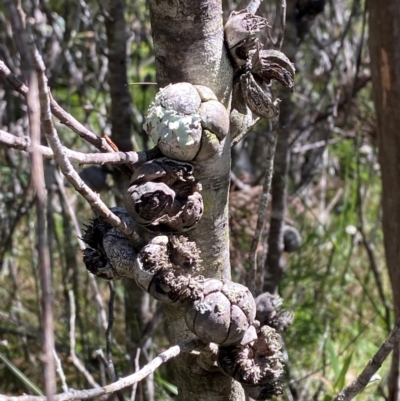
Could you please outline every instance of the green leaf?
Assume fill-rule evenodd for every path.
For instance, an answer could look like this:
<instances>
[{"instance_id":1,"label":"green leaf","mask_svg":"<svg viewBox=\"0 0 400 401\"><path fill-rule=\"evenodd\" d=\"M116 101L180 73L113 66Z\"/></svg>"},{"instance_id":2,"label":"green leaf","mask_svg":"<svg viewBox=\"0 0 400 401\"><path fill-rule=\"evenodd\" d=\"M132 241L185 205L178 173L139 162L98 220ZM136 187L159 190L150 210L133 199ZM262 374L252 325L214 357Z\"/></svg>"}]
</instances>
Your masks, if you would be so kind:
<instances>
[{"instance_id":1,"label":"green leaf","mask_svg":"<svg viewBox=\"0 0 400 401\"><path fill-rule=\"evenodd\" d=\"M327 344L326 343L328 353L330 358L330 365L331 365L334 372L335 379L337 380L337 379L340 375L340 371L338 357L337 359L336 353L334 348L334 344L332 340L330 339L328 339Z\"/></svg>"},{"instance_id":2,"label":"green leaf","mask_svg":"<svg viewBox=\"0 0 400 401\"><path fill-rule=\"evenodd\" d=\"M166 389L166 390L175 395L178 395L178 390L176 386L167 381L161 377L160 376L156 376L156 380L158 384Z\"/></svg>"},{"instance_id":3,"label":"green leaf","mask_svg":"<svg viewBox=\"0 0 400 401\"><path fill-rule=\"evenodd\" d=\"M340 374L335 383L335 388L339 389L337 390L342 390L345 386L345 377L347 373L352 359L353 353L354 352L350 353L345 360L344 364L341 370Z\"/></svg>"},{"instance_id":4,"label":"green leaf","mask_svg":"<svg viewBox=\"0 0 400 401\"><path fill-rule=\"evenodd\" d=\"M11 370L13 374L17 377L30 389L37 395L43 395L42 391L28 378L7 358L4 354L0 353L0 360L2 360L7 367Z\"/></svg>"}]
</instances>

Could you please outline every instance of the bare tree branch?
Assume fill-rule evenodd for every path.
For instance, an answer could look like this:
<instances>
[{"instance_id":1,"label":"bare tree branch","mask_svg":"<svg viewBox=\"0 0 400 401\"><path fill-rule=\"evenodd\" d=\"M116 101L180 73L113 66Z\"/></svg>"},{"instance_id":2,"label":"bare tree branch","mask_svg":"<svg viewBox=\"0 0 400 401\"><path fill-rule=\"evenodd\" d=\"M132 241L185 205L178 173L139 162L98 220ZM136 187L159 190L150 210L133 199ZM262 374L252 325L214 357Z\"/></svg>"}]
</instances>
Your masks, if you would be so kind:
<instances>
[{"instance_id":1,"label":"bare tree branch","mask_svg":"<svg viewBox=\"0 0 400 401\"><path fill-rule=\"evenodd\" d=\"M108 309L109 314L108 317L108 325L106 331L106 346L107 362L106 369L109 377L112 382L114 382L116 377L115 372L114 366L112 358L112 330L115 318L114 315L114 306L115 292L114 283L111 281L109 281L108 284L110 292L110 296L109 300Z\"/></svg>"},{"instance_id":2,"label":"bare tree branch","mask_svg":"<svg viewBox=\"0 0 400 401\"><path fill-rule=\"evenodd\" d=\"M29 42L27 32L25 28L25 16L20 3L16 1L6 0L5 4L8 10L14 35L24 66L25 77L31 88L26 98L28 109L29 130L32 147L31 158L32 170L31 177L36 194L37 236L38 267L40 279L41 291L42 325L43 343L42 341L44 386L46 398L51 401L56 391L56 381L55 362L53 351L55 347L54 332L54 293L52 279L49 244L47 234L47 221L46 217L47 195L45 181L43 159L39 150L41 135L40 123L42 110L38 101L40 94L40 78L34 68L32 56L29 51Z\"/></svg>"},{"instance_id":3,"label":"bare tree branch","mask_svg":"<svg viewBox=\"0 0 400 401\"><path fill-rule=\"evenodd\" d=\"M67 112L49 95L50 100L51 113L59 119L61 123L67 126L85 140L93 145L102 152L112 152L114 151L104 138L101 138L89 130ZM0 76L4 78L12 87L26 98L30 89L14 75L12 73L2 60L0 60Z\"/></svg>"},{"instance_id":4,"label":"bare tree branch","mask_svg":"<svg viewBox=\"0 0 400 401\"><path fill-rule=\"evenodd\" d=\"M248 280L247 284L253 295L255 296L261 293L263 282L263 276L262 272L263 266L258 266L257 259L257 251L263 229L264 228L267 216L267 210L270 190L273 174L274 159L278 135L278 131L276 130L270 132L268 138L269 141L267 150L266 161L266 166L264 174L264 179L263 188L260 201L257 223L254 235L252 241L249 255L250 267L250 273L248 276Z\"/></svg>"},{"instance_id":5,"label":"bare tree branch","mask_svg":"<svg viewBox=\"0 0 400 401\"><path fill-rule=\"evenodd\" d=\"M142 369L135 373L106 386L91 389L81 390L70 390L69 392L58 394L54 396L54 401L66 401L76 399L86 399L98 397L104 394L110 394L130 386L142 380L153 372L164 363L184 352L189 352L195 349L200 344L196 339L185 343L173 346L161 353ZM15 397L0 395L0 401L47 401L46 397L42 396L36 396L26 395Z\"/></svg>"},{"instance_id":6,"label":"bare tree branch","mask_svg":"<svg viewBox=\"0 0 400 401\"><path fill-rule=\"evenodd\" d=\"M332 401L349 401L366 388L372 377L378 370L382 364L392 351L397 344L397 347L400 340L400 318L393 329L380 348L359 376L348 386L335 397Z\"/></svg>"},{"instance_id":7,"label":"bare tree branch","mask_svg":"<svg viewBox=\"0 0 400 401\"><path fill-rule=\"evenodd\" d=\"M132 152L134 151L126 152L100 153L84 153L71 150L63 146L64 155L65 154L71 162L75 162L81 164L110 164L117 165L131 163L142 163L156 158L162 155L157 147L146 151ZM7 132L0 130L0 143L12 148L26 151L30 153L32 152L32 145L29 137L18 137ZM49 159L54 159L54 154L50 147L44 146L39 146L38 149L42 156Z\"/></svg>"},{"instance_id":8,"label":"bare tree branch","mask_svg":"<svg viewBox=\"0 0 400 401\"><path fill-rule=\"evenodd\" d=\"M63 147L53 123L50 108L50 101L49 90L47 86L47 80L45 76L45 67L42 59L39 53L33 43L31 43L34 60L35 68L38 75L42 126L45 136L54 154L54 158L65 176L72 185L88 202L97 213L106 221L125 235L134 243L141 245L142 241L132 229L118 217L112 213L96 193L91 190L82 180L66 156Z\"/></svg>"},{"instance_id":9,"label":"bare tree branch","mask_svg":"<svg viewBox=\"0 0 400 401\"><path fill-rule=\"evenodd\" d=\"M64 392L67 392L69 388L68 387L66 380L66 378L62 365L61 361L57 354L56 350L54 348L53 352L56 364L56 370L59 376L61 381L61 385Z\"/></svg>"},{"instance_id":10,"label":"bare tree branch","mask_svg":"<svg viewBox=\"0 0 400 401\"><path fill-rule=\"evenodd\" d=\"M75 327L76 311L76 307L74 293L71 289L68 292L70 307L71 312L70 313L70 355L73 363L76 368L83 374L86 379L93 387L98 388L100 387L88 370L86 369L84 365L77 356L75 350Z\"/></svg>"},{"instance_id":11,"label":"bare tree branch","mask_svg":"<svg viewBox=\"0 0 400 401\"><path fill-rule=\"evenodd\" d=\"M286 0L281 0L281 12L280 10L281 22L280 20L281 25L280 30L278 36L276 47L279 50L283 49L282 48L286 26Z\"/></svg>"},{"instance_id":12,"label":"bare tree branch","mask_svg":"<svg viewBox=\"0 0 400 401\"><path fill-rule=\"evenodd\" d=\"M232 149L234 147L248 135L252 130L262 119L258 117L257 118L253 120L249 126L243 131L238 134L232 141L231 145Z\"/></svg>"}]
</instances>

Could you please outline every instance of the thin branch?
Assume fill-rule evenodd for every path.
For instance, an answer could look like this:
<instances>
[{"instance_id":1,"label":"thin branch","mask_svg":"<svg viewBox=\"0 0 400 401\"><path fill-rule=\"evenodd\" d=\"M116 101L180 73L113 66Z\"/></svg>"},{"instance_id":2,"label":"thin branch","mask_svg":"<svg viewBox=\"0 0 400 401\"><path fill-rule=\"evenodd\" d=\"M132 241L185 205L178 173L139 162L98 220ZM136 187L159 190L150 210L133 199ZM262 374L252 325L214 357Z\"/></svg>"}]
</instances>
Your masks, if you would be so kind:
<instances>
[{"instance_id":1,"label":"thin branch","mask_svg":"<svg viewBox=\"0 0 400 401\"><path fill-rule=\"evenodd\" d=\"M139 370L139 360L141 352L141 348L138 347L136 351L136 354L134 362L135 362L135 372L138 372ZM138 384L137 382L132 385L131 397L131 401L135 401L136 394L137 390L137 384Z\"/></svg>"},{"instance_id":2,"label":"thin branch","mask_svg":"<svg viewBox=\"0 0 400 401\"><path fill-rule=\"evenodd\" d=\"M68 392L69 389L67 384L65 374L62 366L61 361L57 354L56 350L54 348L53 352L56 364L56 369L59 376L62 384L62 388L64 392Z\"/></svg>"},{"instance_id":3,"label":"thin branch","mask_svg":"<svg viewBox=\"0 0 400 401\"><path fill-rule=\"evenodd\" d=\"M7 7L15 39L24 67L24 74L31 88L26 97L28 113L30 139L32 144L31 161L32 168L31 177L36 195L37 235L38 268L41 288L41 299L42 319L41 323L43 339L42 346L42 353L45 394L48 400L52 401L56 390L56 383L55 360L53 355L54 345L54 292L53 288L49 246L47 236L47 221L46 217L47 195L44 172L43 158L38 149L41 138L40 122L41 112L40 105L38 101L40 94L40 78L34 68L32 56L28 50L29 43L28 34L25 28L25 16L19 1L4 1Z\"/></svg>"},{"instance_id":4,"label":"thin branch","mask_svg":"<svg viewBox=\"0 0 400 401\"><path fill-rule=\"evenodd\" d=\"M50 253L47 232L47 220L46 216L47 202L47 194L45 182L43 161L42 157L37 149L40 143L40 112L38 100L38 82L36 74L33 73L30 78L31 90L27 98L28 108L28 114L33 151L31 154L31 175L36 195L36 216L38 267L40 281L41 293L40 297L42 314L41 328L43 337L42 348L43 355L42 358L44 366L45 393L49 400L51 400L56 391L56 385L55 362L53 354L54 346L54 292L52 278L52 271L50 259Z\"/></svg>"},{"instance_id":5,"label":"thin branch","mask_svg":"<svg viewBox=\"0 0 400 401\"><path fill-rule=\"evenodd\" d=\"M274 159L278 134L278 130L273 130L268 136L269 141L267 150L266 161L266 166L262 193L260 201L257 224L251 245L249 254L250 268L250 273L248 277L247 284L254 296L258 295L261 291L263 282L260 270L257 265L257 252L261 236L266 220L269 195L273 174Z\"/></svg>"},{"instance_id":6,"label":"thin branch","mask_svg":"<svg viewBox=\"0 0 400 401\"><path fill-rule=\"evenodd\" d=\"M89 130L67 112L49 95L50 101L51 113L59 119L61 123L67 126L85 140L93 145L102 152L112 152L113 150L104 138L101 138ZM2 60L0 60L0 76L4 78L14 89L26 98L29 92L29 88L12 73Z\"/></svg>"},{"instance_id":7,"label":"thin branch","mask_svg":"<svg viewBox=\"0 0 400 401\"><path fill-rule=\"evenodd\" d=\"M73 291L69 289L68 293L69 297L70 309L70 355L73 363L76 368L84 375L86 379L92 386L96 388L101 388L87 369L86 369L84 365L77 356L75 350L75 326L76 310L75 299Z\"/></svg>"},{"instance_id":8,"label":"thin branch","mask_svg":"<svg viewBox=\"0 0 400 401\"><path fill-rule=\"evenodd\" d=\"M106 347L107 363L106 368L110 381L114 382L116 377L113 363L112 358L112 330L115 318L114 315L114 304L115 294L114 283L111 281L109 281L108 284L110 292L109 304L107 305L109 306L108 310L109 314L108 321L108 325L106 331Z\"/></svg>"},{"instance_id":9,"label":"thin branch","mask_svg":"<svg viewBox=\"0 0 400 401\"><path fill-rule=\"evenodd\" d=\"M278 50L281 50L282 48L284 38L284 34L286 29L286 0L281 0L281 10L280 14L281 18L280 24L281 23L280 31L279 32L277 41L276 46Z\"/></svg>"},{"instance_id":10,"label":"thin branch","mask_svg":"<svg viewBox=\"0 0 400 401\"><path fill-rule=\"evenodd\" d=\"M134 151L126 152L100 153L84 153L71 150L65 147L63 147L64 154L68 157L71 162L75 162L83 165L86 164L113 164L115 165L131 163L143 163L161 156L161 153L157 147L146 151L132 152ZM30 154L32 151L32 144L29 137L18 137L7 132L0 130L0 144L3 144L9 147L29 152ZM48 159L54 159L54 154L50 147L44 146L39 146L38 149L42 156Z\"/></svg>"},{"instance_id":11,"label":"thin branch","mask_svg":"<svg viewBox=\"0 0 400 401\"><path fill-rule=\"evenodd\" d=\"M303 145L296 146L291 149L291 152L295 154L297 153L301 154L305 154L307 151L315 149L322 147L325 147L334 144L338 143L347 138L339 137L341 138L334 138L329 140L327 139L318 141L311 143L307 143Z\"/></svg>"},{"instance_id":12,"label":"thin branch","mask_svg":"<svg viewBox=\"0 0 400 401\"><path fill-rule=\"evenodd\" d=\"M69 392L58 394L54 396L54 401L67 401L75 399L87 399L101 396L102 395L116 392L132 385L142 380L152 373L154 373L157 368L171 359L176 357L183 352L190 352L199 346L199 342L196 340L192 340L192 341L171 347L167 350L161 353L149 363L137 372L106 386L91 389L81 390L70 390ZM0 395L0 401L47 401L45 396L37 396L25 395L16 397Z\"/></svg>"},{"instance_id":13,"label":"thin branch","mask_svg":"<svg viewBox=\"0 0 400 401\"><path fill-rule=\"evenodd\" d=\"M348 386L335 397L332 401L349 401L366 388L374 374L379 370L382 364L389 355L400 340L400 318L394 328L386 339L385 341L377 352L369 362L360 375Z\"/></svg>"},{"instance_id":14,"label":"thin branch","mask_svg":"<svg viewBox=\"0 0 400 401\"><path fill-rule=\"evenodd\" d=\"M233 188L237 188L242 191L246 191L250 190L251 186L251 185L245 183L239 179L233 171L230 172L231 187Z\"/></svg>"},{"instance_id":15,"label":"thin branch","mask_svg":"<svg viewBox=\"0 0 400 401\"><path fill-rule=\"evenodd\" d=\"M95 351L94 356L97 356L103 365L111 382L115 382L116 381L116 377L113 363L112 362L108 357L106 358L101 348L99 350ZM124 397L120 389L116 393L118 400L123 401L124 401Z\"/></svg>"},{"instance_id":16,"label":"thin branch","mask_svg":"<svg viewBox=\"0 0 400 401\"><path fill-rule=\"evenodd\" d=\"M38 75L40 99L42 127L48 143L54 154L54 158L62 172L71 184L86 200L99 215L106 221L121 232L135 244L139 246L142 244L142 240L129 226L113 213L109 209L96 193L89 188L83 181L66 156L63 147L53 123L50 108L50 103L49 90L47 84L47 79L45 76L45 67L42 58L33 43L31 43L35 66Z\"/></svg>"},{"instance_id":17,"label":"thin branch","mask_svg":"<svg viewBox=\"0 0 400 401\"><path fill-rule=\"evenodd\" d=\"M286 0L281 0L280 22L280 29L278 33L278 37L275 41L273 37L269 26L267 26L267 33L268 37L273 45L275 49L281 50L284 38L284 36L286 28Z\"/></svg>"}]
</instances>

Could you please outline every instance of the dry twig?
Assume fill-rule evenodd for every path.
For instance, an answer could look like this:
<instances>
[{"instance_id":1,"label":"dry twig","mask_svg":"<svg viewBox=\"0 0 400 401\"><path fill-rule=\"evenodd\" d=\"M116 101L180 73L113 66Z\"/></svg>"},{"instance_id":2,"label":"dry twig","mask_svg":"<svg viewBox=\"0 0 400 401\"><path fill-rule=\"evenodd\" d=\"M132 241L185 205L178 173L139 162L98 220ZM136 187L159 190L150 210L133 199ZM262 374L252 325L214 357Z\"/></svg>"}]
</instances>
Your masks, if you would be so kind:
<instances>
[{"instance_id":1,"label":"dry twig","mask_svg":"<svg viewBox=\"0 0 400 401\"><path fill-rule=\"evenodd\" d=\"M72 185L86 200L99 215L106 221L121 232L134 243L141 243L141 241L133 230L117 216L111 212L98 195L87 186L80 177L65 154L63 147L53 123L50 108L50 101L49 90L47 86L47 80L45 74L45 67L42 58L33 43L31 43L35 68L38 76L41 112L42 127L48 143L54 154L54 158L63 173Z\"/></svg>"},{"instance_id":2,"label":"dry twig","mask_svg":"<svg viewBox=\"0 0 400 401\"><path fill-rule=\"evenodd\" d=\"M100 387L93 377L80 360L77 356L75 350L75 327L76 309L74 293L71 289L68 292L71 312L70 313L70 355L73 363L76 368L84 375L86 379L93 387L98 388Z\"/></svg>"},{"instance_id":3,"label":"dry twig","mask_svg":"<svg viewBox=\"0 0 400 401\"><path fill-rule=\"evenodd\" d=\"M173 346L161 353L148 364L137 372L124 378L122 378L113 383L103 387L84 390L70 390L69 392L58 394L53 397L55 401L66 401L76 399L86 399L98 397L104 394L110 394L130 386L142 380L156 370L159 366L183 352L189 352L195 349L199 345L198 341L194 340L183 344ZM45 396L41 396L24 395L17 397L13 397L2 395L0 395L0 401L47 401Z\"/></svg>"},{"instance_id":4,"label":"dry twig","mask_svg":"<svg viewBox=\"0 0 400 401\"><path fill-rule=\"evenodd\" d=\"M393 329L380 348L357 378L334 398L333 401L349 401L366 388L374 374L378 371L382 364L392 351L395 345L398 345L400 338L400 318Z\"/></svg>"},{"instance_id":5,"label":"dry twig","mask_svg":"<svg viewBox=\"0 0 400 401\"><path fill-rule=\"evenodd\" d=\"M28 109L29 130L32 147L31 159L32 171L31 176L36 195L37 235L38 268L39 272L41 289L42 325L43 343L42 347L43 357L43 368L45 393L48 400L52 401L52 397L56 391L56 384L55 361L53 353L54 348L54 295L50 262L50 254L47 233L47 221L46 217L47 197L45 182L43 160L39 150L41 135L40 125L41 119L41 110L38 100L40 96L40 78L34 68L32 55L29 51L29 42L27 32L25 28L25 16L20 3L8 0L4 2L8 11L14 35L24 66L24 74L31 88L26 97Z\"/></svg>"},{"instance_id":6,"label":"dry twig","mask_svg":"<svg viewBox=\"0 0 400 401\"><path fill-rule=\"evenodd\" d=\"M84 153L71 150L63 146L63 151L70 161L82 164L112 164L117 165L131 163L133 164L145 162L161 156L161 154L157 147L146 151L132 152L134 151L126 152L100 153ZM18 137L0 129L0 142L8 147L25 151L32 153L33 150L31 141L29 137ZM42 156L49 159L54 159L54 154L51 148L44 146L39 146L38 149Z\"/></svg>"},{"instance_id":7,"label":"dry twig","mask_svg":"<svg viewBox=\"0 0 400 401\"><path fill-rule=\"evenodd\" d=\"M67 392L69 389L67 384L65 375L60 358L59 358L55 349L54 348L53 352L56 364L56 370L59 376L61 381L61 385L64 392Z\"/></svg>"},{"instance_id":8,"label":"dry twig","mask_svg":"<svg viewBox=\"0 0 400 401\"><path fill-rule=\"evenodd\" d=\"M269 133L269 140L266 158L266 166L264 174L264 180L262 193L260 201L258 217L255 232L253 237L249 254L250 268L250 272L247 284L254 296L258 295L261 292L263 283L262 278L263 277L262 272L263 266L258 266L257 259L257 251L263 229L265 224L268 204L269 196L269 192L271 185L273 173L274 159L278 133L279 131L275 130Z\"/></svg>"}]
</instances>

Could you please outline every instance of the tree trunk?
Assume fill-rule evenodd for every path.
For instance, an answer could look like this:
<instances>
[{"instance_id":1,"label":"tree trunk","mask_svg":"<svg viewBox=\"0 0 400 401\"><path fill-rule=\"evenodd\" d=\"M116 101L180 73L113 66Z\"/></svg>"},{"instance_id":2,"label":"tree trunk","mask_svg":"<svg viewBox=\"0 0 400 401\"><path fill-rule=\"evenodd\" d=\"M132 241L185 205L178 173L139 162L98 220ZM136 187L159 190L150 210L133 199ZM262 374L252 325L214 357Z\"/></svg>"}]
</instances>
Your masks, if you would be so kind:
<instances>
[{"instance_id":1,"label":"tree trunk","mask_svg":"<svg viewBox=\"0 0 400 401\"><path fill-rule=\"evenodd\" d=\"M379 158L381 167L382 186L383 229L386 260L392 288L395 315L396 319L400 318L400 249L398 241L400 234L400 165L399 161L400 147L400 115L399 111L400 97L400 49L398 45L400 38L400 31L398 23L400 19L400 0L389 0L383 4L377 1L368 0L369 15L370 37L369 41L375 105L377 114ZM394 350L388 385L389 389L389 401L396 401L400 400L399 351L400 346L398 343Z\"/></svg>"},{"instance_id":2,"label":"tree trunk","mask_svg":"<svg viewBox=\"0 0 400 401\"><path fill-rule=\"evenodd\" d=\"M222 17L221 0L206 1L180 0L173 2L162 0L150 0L150 13L155 52L157 80L159 86L163 87L171 83L185 82L204 85L210 87L225 106L229 106L232 81L232 68L225 49ZM229 242L227 206L230 165L230 141L228 136L222 144L220 153L205 162L193 163L195 176L202 185L202 193L204 204L204 213L199 223L188 234L189 239L195 241L201 252L204 270L202 274L208 277L230 278L229 251ZM208 372L197 366L194 355L181 355L175 361L175 377L178 387L180 400L203 401L244 400L243 390L238 383L218 372ZM179 343L195 337L187 329L184 321L182 308L166 306L169 336L172 343Z\"/></svg>"}]
</instances>

